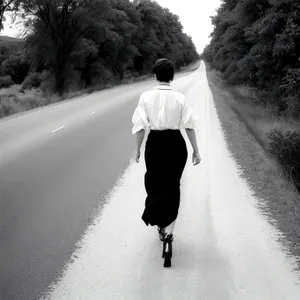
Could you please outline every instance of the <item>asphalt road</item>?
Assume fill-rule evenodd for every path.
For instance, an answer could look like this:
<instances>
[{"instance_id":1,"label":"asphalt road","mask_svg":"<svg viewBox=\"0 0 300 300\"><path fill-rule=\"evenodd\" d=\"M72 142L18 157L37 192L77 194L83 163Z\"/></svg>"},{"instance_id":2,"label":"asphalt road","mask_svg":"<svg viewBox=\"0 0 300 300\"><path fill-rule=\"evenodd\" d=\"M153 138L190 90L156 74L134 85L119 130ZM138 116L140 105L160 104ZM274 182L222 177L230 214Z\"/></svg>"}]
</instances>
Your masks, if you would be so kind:
<instances>
[{"instance_id":1,"label":"asphalt road","mask_svg":"<svg viewBox=\"0 0 300 300\"><path fill-rule=\"evenodd\" d=\"M105 197L128 165L134 150L135 142L131 134L131 118L141 92L157 84L153 79L144 82L118 87L68 101L6 119L0 122L0 208L1 289L0 298L5 300L36 299L58 276L74 250L77 242L90 222L105 202ZM177 79L186 76L190 73L178 74Z\"/></svg>"},{"instance_id":2,"label":"asphalt road","mask_svg":"<svg viewBox=\"0 0 300 300\"><path fill-rule=\"evenodd\" d=\"M134 163L132 158L135 145L134 138L131 134L131 117L141 92L157 85L153 80L128 86L118 87L23 115L0 123L0 129L1 263L1 300L191 300L300 300L300 274L293 270L297 264L295 259L286 253L284 246L279 241L280 233L259 209L257 203L264 200L255 198L250 188L240 174L240 169L229 152L208 85L203 63L198 70L192 73L181 74L173 84L174 89L183 92L198 116L196 131L202 162L194 168L191 159L191 147L187 141L189 157L182 179L182 193L180 210L174 233L172 268L164 268L161 253L162 247L155 228L145 226L141 219L145 197L143 182L145 163L142 156L139 164Z\"/></svg>"}]
</instances>

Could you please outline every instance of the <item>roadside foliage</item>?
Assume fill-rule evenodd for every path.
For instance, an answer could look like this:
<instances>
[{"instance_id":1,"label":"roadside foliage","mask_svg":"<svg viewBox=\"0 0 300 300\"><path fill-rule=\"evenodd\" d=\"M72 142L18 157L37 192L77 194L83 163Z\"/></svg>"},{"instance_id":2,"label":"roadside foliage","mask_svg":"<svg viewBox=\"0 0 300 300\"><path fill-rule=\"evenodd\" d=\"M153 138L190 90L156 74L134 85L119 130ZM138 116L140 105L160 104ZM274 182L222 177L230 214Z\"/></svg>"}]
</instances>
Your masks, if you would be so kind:
<instances>
[{"instance_id":1,"label":"roadside foliage","mask_svg":"<svg viewBox=\"0 0 300 300\"><path fill-rule=\"evenodd\" d=\"M23 19L27 34L23 40L4 39L0 36L0 52L1 74L0 81L5 81L1 85L6 85L9 80L17 84L25 83L24 88L36 87L40 85L43 91L50 91L61 94L67 91L83 89L93 86L104 86L150 74L153 62L160 57L166 57L174 61L177 69L188 65L200 58L191 37L184 33L179 17L162 7L154 1L145 0L17 0L0 2L0 12L5 15L6 10L12 12Z\"/></svg>"},{"instance_id":2,"label":"roadside foliage","mask_svg":"<svg viewBox=\"0 0 300 300\"><path fill-rule=\"evenodd\" d=\"M300 90L299 86L300 76L300 2L293 0L223 0L221 5L216 14L212 18L214 29L211 35L211 42L206 47L202 55L211 67L219 71L223 80L232 86L245 86L255 90L256 95L255 100L252 104L259 109L273 109L275 118L291 122L297 122L300 126ZM268 149L271 154L275 156L296 183L296 185L300 191L300 171L299 158L300 135L298 130L291 132L283 127L272 131L266 137L270 143Z\"/></svg>"},{"instance_id":3,"label":"roadside foliage","mask_svg":"<svg viewBox=\"0 0 300 300\"><path fill-rule=\"evenodd\" d=\"M230 84L236 85L245 84L257 88L264 97L260 99L263 104L269 103L277 107L279 115L292 108L291 114L298 119L300 115L300 90L298 86L300 75L300 2L292 0L247 0L243 1L233 0L224 0L216 15L212 19L214 29L211 42L204 51L205 59L216 69L222 72L224 78Z\"/></svg>"}]
</instances>

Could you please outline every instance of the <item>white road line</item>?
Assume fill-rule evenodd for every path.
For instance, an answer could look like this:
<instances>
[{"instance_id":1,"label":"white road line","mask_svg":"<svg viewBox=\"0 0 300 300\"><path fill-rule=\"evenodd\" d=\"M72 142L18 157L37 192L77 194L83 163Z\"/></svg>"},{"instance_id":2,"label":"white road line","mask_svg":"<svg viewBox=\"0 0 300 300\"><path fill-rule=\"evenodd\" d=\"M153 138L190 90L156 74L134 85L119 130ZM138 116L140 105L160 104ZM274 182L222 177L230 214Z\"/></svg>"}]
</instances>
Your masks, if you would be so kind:
<instances>
[{"instance_id":1,"label":"white road line","mask_svg":"<svg viewBox=\"0 0 300 300\"><path fill-rule=\"evenodd\" d=\"M64 128L66 126L64 125L52 131L52 133L54 133Z\"/></svg>"},{"instance_id":2,"label":"white road line","mask_svg":"<svg viewBox=\"0 0 300 300\"><path fill-rule=\"evenodd\" d=\"M94 112L91 112L90 115L91 115L95 114L95 110Z\"/></svg>"}]
</instances>

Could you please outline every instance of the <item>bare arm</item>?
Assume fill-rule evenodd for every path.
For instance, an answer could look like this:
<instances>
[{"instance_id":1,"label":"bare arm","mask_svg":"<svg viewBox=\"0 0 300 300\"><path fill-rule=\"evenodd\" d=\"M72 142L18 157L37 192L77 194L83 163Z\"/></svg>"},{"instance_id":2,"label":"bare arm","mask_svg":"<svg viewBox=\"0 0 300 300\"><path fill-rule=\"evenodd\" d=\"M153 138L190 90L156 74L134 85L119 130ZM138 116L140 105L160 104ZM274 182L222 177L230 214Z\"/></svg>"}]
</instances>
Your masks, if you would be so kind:
<instances>
[{"instance_id":1,"label":"bare arm","mask_svg":"<svg viewBox=\"0 0 300 300\"><path fill-rule=\"evenodd\" d=\"M193 148L194 153L195 152L199 152L197 142L195 133L194 129L188 129L188 128L184 131L186 131L188 137L191 144Z\"/></svg>"},{"instance_id":2,"label":"bare arm","mask_svg":"<svg viewBox=\"0 0 300 300\"><path fill-rule=\"evenodd\" d=\"M140 150L145 134L145 130L143 129L141 130L136 133L136 141L137 151L141 151Z\"/></svg>"},{"instance_id":3,"label":"bare arm","mask_svg":"<svg viewBox=\"0 0 300 300\"><path fill-rule=\"evenodd\" d=\"M139 162L140 155L140 151L142 143L144 139L145 134L145 130L143 129L139 131L136 134L136 145L137 149L136 154L136 162Z\"/></svg>"},{"instance_id":4,"label":"bare arm","mask_svg":"<svg viewBox=\"0 0 300 300\"><path fill-rule=\"evenodd\" d=\"M201 159L200 154L199 156L199 151L197 143L197 141L194 129L190 129L189 128L185 129L186 132L190 142L193 148L193 158L192 158L194 165L196 165L200 163Z\"/></svg>"}]
</instances>

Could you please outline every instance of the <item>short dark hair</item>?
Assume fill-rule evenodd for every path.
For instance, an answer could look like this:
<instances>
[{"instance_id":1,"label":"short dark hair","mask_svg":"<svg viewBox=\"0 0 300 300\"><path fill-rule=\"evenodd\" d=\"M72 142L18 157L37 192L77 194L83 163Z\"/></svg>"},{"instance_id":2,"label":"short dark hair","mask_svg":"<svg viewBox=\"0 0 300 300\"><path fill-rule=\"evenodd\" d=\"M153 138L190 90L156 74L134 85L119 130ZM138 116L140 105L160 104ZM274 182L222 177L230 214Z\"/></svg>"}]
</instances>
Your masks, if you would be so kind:
<instances>
[{"instance_id":1,"label":"short dark hair","mask_svg":"<svg viewBox=\"0 0 300 300\"><path fill-rule=\"evenodd\" d=\"M153 72L156 76L158 81L163 82L168 82L173 80L174 78L175 69L174 68L174 64L169 60L165 58L161 58L155 61L153 68Z\"/></svg>"}]
</instances>

